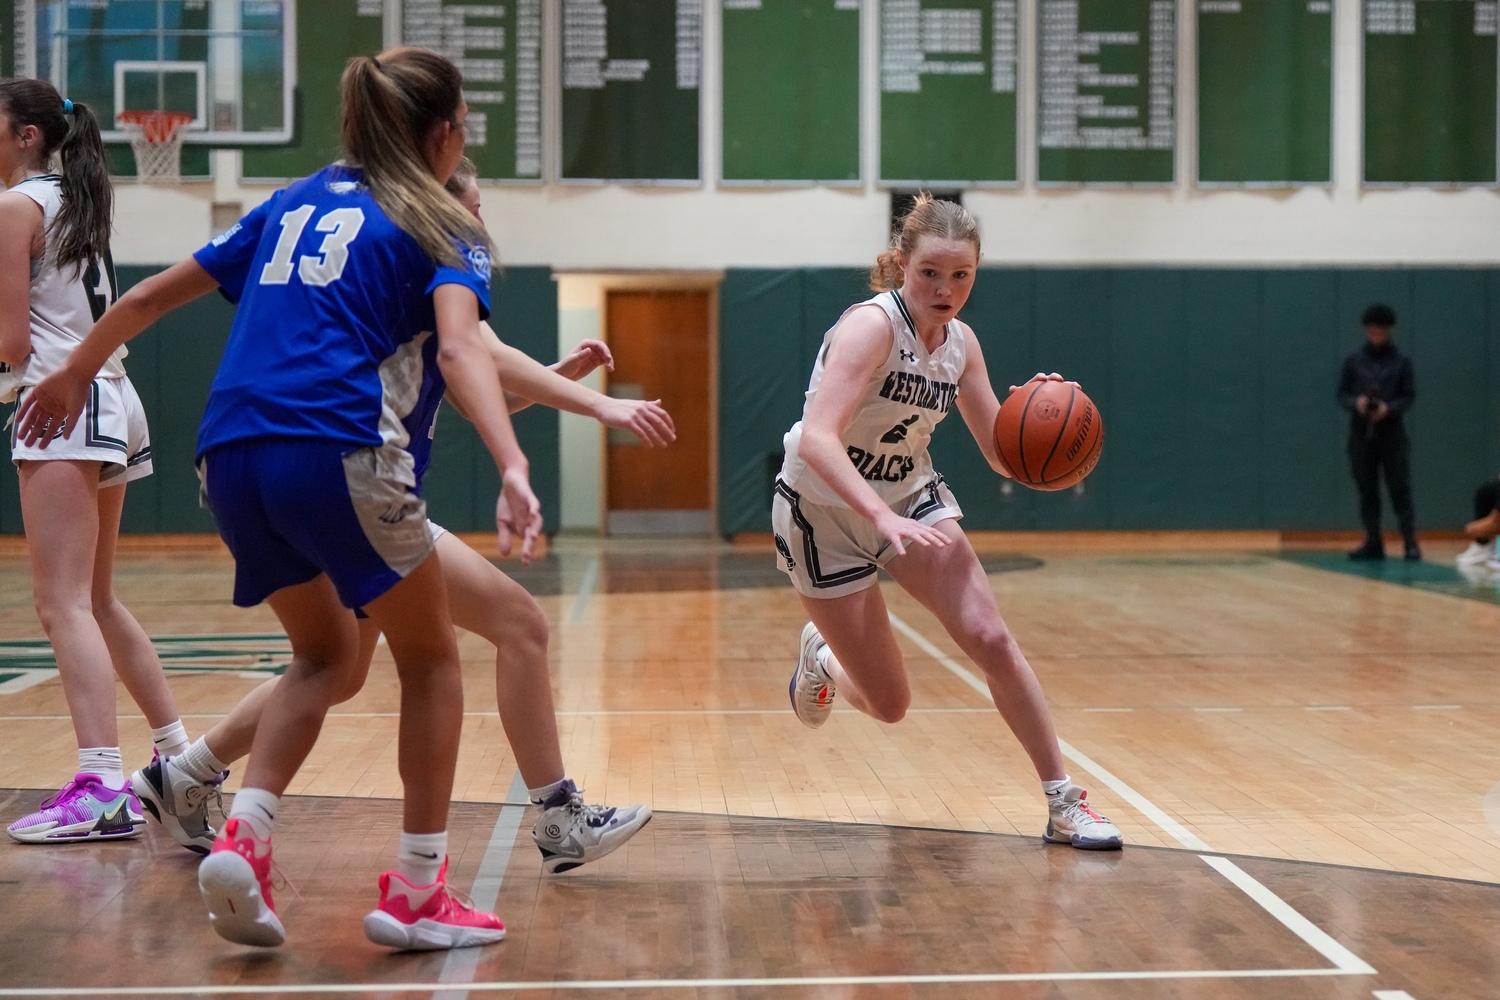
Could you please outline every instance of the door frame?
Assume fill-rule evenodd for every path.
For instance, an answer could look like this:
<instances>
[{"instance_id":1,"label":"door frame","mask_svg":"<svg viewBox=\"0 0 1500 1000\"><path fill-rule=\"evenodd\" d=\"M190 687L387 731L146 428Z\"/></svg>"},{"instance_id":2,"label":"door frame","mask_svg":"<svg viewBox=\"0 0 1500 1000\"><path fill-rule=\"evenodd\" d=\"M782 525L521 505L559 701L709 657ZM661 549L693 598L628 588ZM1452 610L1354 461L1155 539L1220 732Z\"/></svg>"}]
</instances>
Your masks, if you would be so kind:
<instances>
[{"instance_id":1,"label":"door frame","mask_svg":"<svg viewBox=\"0 0 1500 1000\"><path fill-rule=\"evenodd\" d=\"M609 344L607 299L613 291L660 292L700 291L708 293L708 318L709 377L708 396L710 420L709 477L709 501L714 533L718 534L719 456L719 294L724 275L722 270L635 270L629 271L554 271L556 279L568 282L567 304L576 307L592 300L598 316L597 339ZM597 521L601 536L607 535L609 506L606 434L603 427L596 425L598 476ZM608 390L608 374L602 373L603 392Z\"/></svg>"}]
</instances>

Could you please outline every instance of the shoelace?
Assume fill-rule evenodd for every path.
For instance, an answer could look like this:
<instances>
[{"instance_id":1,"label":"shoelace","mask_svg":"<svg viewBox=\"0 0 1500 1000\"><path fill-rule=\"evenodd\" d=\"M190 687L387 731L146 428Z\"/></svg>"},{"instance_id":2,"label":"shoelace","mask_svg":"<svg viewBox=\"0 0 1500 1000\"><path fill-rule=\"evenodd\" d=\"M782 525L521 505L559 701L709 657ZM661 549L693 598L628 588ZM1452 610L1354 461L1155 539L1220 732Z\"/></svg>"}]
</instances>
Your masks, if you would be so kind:
<instances>
[{"instance_id":1,"label":"shoelace","mask_svg":"<svg viewBox=\"0 0 1500 1000\"><path fill-rule=\"evenodd\" d=\"M71 778L59 791L49 796L41 802L38 811L54 807L75 795L85 794L84 785Z\"/></svg>"},{"instance_id":2,"label":"shoelace","mask_svg":"<svg viewBox=\"0 0 1500 1000\"><path fill-rule=\"evenodd\" d=\"M477 906L471 896L461 890L455 888L445 882L442 892L445 898L442 909L450 909L455 906L460 909L471 912L477 912Z\"/></svg>"},{"instance_id":3,"label":"shoelace","mask_svg":"<svg viewBox=\"0 0 1500 1000\"><path fill-rule=\"evenodd\" d=\"M576 789L569 795L568 809L586 825L591 826L602 826L609 822L613 808L601 805L591 804L584 801L581 789Z\"/></svg>"}]
</instances>

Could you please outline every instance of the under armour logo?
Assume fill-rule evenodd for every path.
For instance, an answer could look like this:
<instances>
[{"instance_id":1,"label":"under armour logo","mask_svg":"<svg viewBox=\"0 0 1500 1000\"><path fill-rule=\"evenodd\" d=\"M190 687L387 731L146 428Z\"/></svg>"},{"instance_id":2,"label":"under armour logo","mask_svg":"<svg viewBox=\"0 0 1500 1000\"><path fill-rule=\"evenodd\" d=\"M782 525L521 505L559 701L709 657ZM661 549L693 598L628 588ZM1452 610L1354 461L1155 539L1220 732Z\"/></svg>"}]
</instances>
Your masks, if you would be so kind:
<instances>
[{"instance_id":1,"label":"under armour logo","mask_svg":"<svg viewBox=\"0 0 1500 1000\"><path fill-rule=\"evenodd\" d=\"M893 444L901 443L906 439L908 427L919 419L920 414L913 414L911 417L896 425L880 438L882 443Z\"/></svg>"},{"instance_id":2,"label":"under armour logo","mask_svg":"<svg viewBox=\"0 0 1500 1000\"><path fill-rule=\"evenodd\" d=\"M900 349L899 353L902 360L913 363L915 363L917 359L916 353L904 349Z\"/></svg>"}]
</instances>

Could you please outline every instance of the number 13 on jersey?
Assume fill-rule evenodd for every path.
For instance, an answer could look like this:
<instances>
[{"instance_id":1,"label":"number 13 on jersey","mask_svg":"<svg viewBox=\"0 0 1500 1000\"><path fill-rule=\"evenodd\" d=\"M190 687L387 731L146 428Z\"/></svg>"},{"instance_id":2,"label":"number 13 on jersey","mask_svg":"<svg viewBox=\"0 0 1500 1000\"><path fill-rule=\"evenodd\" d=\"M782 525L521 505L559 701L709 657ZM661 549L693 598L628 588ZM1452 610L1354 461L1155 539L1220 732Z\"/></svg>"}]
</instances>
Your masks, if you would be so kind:
<instances>
[{"instance_id":1,"label":"number 13 on jersey","mask_svg":"<svg viewBox=\"0 0 1500 1000\"><path fill-rule=\"evenodd\" d=\"M316 231L329 234L322 241L317 255L302 255L296 264L295 271L304 284L319 287L329 285L340 278L348 262L350 245L357 236L365 221L364 212L358 208L339 208L328 212L319 219L315 227ZM288 285L294 272L293 258L298 243L314 212L314 207L309 205L285 213L280 221L282 231L271 260L264 265L259 283L263 285Z\"/></svg>"}]
</instances>

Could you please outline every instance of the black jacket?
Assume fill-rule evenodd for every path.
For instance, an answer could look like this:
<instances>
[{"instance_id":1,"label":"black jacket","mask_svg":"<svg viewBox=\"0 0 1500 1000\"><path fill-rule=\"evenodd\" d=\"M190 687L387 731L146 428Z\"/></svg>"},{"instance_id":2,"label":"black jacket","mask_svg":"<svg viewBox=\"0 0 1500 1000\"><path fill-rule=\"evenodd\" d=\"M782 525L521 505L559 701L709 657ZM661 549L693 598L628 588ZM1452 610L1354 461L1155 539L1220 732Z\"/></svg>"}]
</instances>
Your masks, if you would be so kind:
<instances>
[{"instance_id":1,"label":"black jacket","mask_svg":"<svg viewBox=\"0 0 1500 1000\"><path fill-rule=\"evenodd\" d=\"M1389 425L1392 429L1401 426L1403 416L1415 399L1414 371L1410 359L1391 341L1378 352L1369 342L1348 355L1344 361L1337 393L1339 404L1351 414L1351 427L1364 431L1368 420L1356 411L1356 398L1361 395L1384 401L1391 412L1376 426Z\"/></svg>"}]
</instances>

